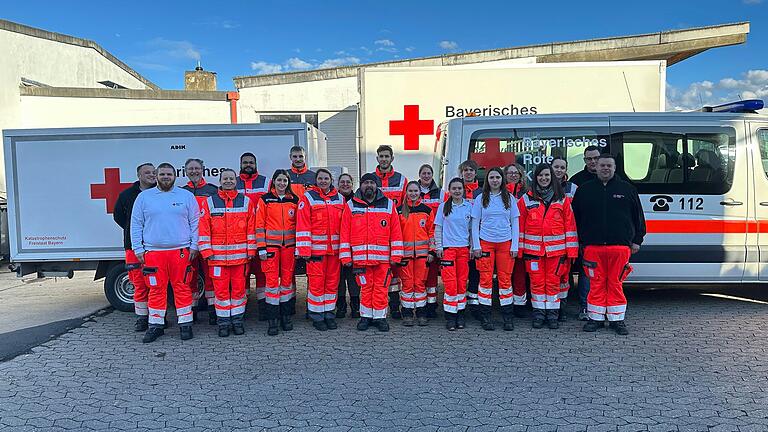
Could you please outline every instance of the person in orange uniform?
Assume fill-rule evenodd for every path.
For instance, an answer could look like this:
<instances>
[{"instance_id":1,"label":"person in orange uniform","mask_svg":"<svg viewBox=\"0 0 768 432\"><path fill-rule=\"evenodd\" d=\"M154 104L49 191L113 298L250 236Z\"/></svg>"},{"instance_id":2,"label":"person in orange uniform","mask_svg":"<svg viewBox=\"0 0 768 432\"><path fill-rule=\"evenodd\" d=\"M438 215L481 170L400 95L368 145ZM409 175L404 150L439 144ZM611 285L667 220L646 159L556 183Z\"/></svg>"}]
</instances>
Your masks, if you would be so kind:
<instances>
[{"instance_id":1,"label":"person in orange uniform","mask_svg":"<svg viewBox=\"0 0 768 432\"><path fill-rule=\"evenodd\" d=\"M289 331L293 329L291 316L293 312L292 302L295 302L294 270L295 264L296 224L296 214L298 203L298 197L292 193L290 176L286 170L279 169L273 174L270 191L260 197L256 212L256 233L258 253L262 269L266 278L266 309L268 321L268 335L273 336L278 334L278 318L283 331Z\"/></svg>"},{"instance_id":2,"label":"person in orange uniform","mask_svg":"<svg viewBox=\"0 0 768 432\"><path fill-rule=\"evenodd\" d=\"M203 176L204 170L204 164L203 160L195 158L189 158L185 163L184 170L188 180L187 184L182 187L192 193L195 197L201 209L208 197L218 194L218 187L212 184L206 182ZM214 290L212 281L208 274L207 262L203 257L199 255L191 267L192 270L189 276L189 284L194 300L199 300L195 297L198 295L198 282L201 276L204 282L204 296L208 305L209 321L210 326L217 324L217 319L214 307Z\"/></svg>"},{"instance_id":3,"label":"person in orange uniform","mask_svg":"<svg viewBox=\"0 0 768 432\"><path fill-rule=\"evenodd\" d=\"M571 207L571 199L565 195L549 164L543 163L535 167L533 187L517 202L520 213L520 250L525 259L526 269L530 277L533 312L533 328L540 329L546 323L551 330L559 328L558 317L560 309L560 278L567 273L570 267L568 263L578 257L578 240L575 220Z\"/></svg>"},{"instance_id":4,"label":"person in orange uniform","mask_svg":"<svg viewBox=\"0 0 768 432\"><path fill-rule=\"evenodd\" d=\"M246 276L249 263L256 255L255 215L253 200L236 191L236 174L234 170L225 169L220 172L221 187L216 195L208 197L203 204L199 226L199 241L200 253L207 261L210 277L213 282L215 299L214 304L217 317L218 334L221 338L229 336L231 326L235 335L241 335L245 332L243 321L246 305Z\"/></svg>"},{"instance_id":5,"label":"person in orange uniform","mask_svg":"<svg viewBox=\"0 0 768 432\"><path fill-rule=\"evenodd\" d=\"M257 168L257 157L252 153L246 152L241 155L240 160L240 174L237 180L236 188L238 192L249 197L255 206L261 196L268 192L268 182L265 176L259 174ZM250 274L255 275L255 288L259 313L259 320L263 321L267 320L265 287L266 287L266 279L261 267L261 263L255 260L250 264L249 273L246 277L246 290L250 289Z\"/></svg>"},{"instance_id":6,"label":"person in orange uniform","mask_svg":"<svg viewBox=\"0 0 768 432\"><path fill-rule=\"evenodd\" d=\"M526 275L526 268L525 261L520 257L515 257L513 265L512 279L513 293L513 312L516 317L524 319L527 315L526 310L528 285ZM529 188L524 167L519 164L514 163L505 167L505 176L507 183L507 188L511 195L518 200L528 192Z\"/></svg>"},{"instance_id":7,"label":"person in orange uniform","mask_svg":"<svg viewBox=\"0 0 768 432\"><path fill-rule=\"evenodd\" d=\"M399 206L404 202L407 179L404 175L399 172L395 171L392 165L394 158L392 147L388 145L381 145L376 149L377 157L377 166L374 173L379 178L379 187L384 196L394 202L395 207ZM400 311L399 291L400 289L399 270L396 266L393 270L393 277L391 278L389 290L389 306L393 319L401 319Z\"/></svg>"},{"instance_id":8,"label":"person in orange uniform","mask_svg":"<svg viewBox=\"0 0 768 432\"><path fill-rule=\"evenodd\" d=\"M386 320L388 305L387 293L392 275L392 267L401 261L403 254L403 243L399 217L394 203L378 189L379 179L375 174L367 173L361 179L361 187L343 209L340 234L341 238L339 258L345 266L352 266L361 289L360 310L361 318L357 326L358 331L366 331L372 323L378 327L379 331L389 331L389 325Z\"/></svg>"},{"instance_id":9,"label":"person in orange uniform","mask_svg":"<svg viewBox=\"0 0 768 432\"><path fill-rule=\"evenodd\" d=\"M471 206L474 202L475 197L481 193L482 189L479 188L479 184L476 177L479 166L477 162L472 160L466 160L458 166L459 174L464 183L464 197ZM472 316L479 321L481 321L481 315L478 294L480 275L476 267L476 260L470 256L468 278L468 285L466 294L467 306Z\"/></svg>"},{"instance_id":10,"label":"person in orange uniform","mask_svg":"<svg viewBox=\"0 0 768 432\"><path fill-rule=\"evenodd\" d=\"M424 164L419 169L419 183L421 194L421 201L431 209L433 217L435 216L439 206L448 199L448 194L440 187L435 182L433 178L433 168L428 164ZM427 264L427 273L425 282L427 294L427 299L426 314L427 318L435 318L437 307L437 294L438 278L440 271L439 260L433 259Z\"/></svg>"},{"instance_id":11,"label":"person in orange uniform","mask_svg":"<svg viewBox=\"0 0 768 432\"><path fill-rule=\"evenodd\" d=\"M291 167L288 173L291 180L291 189L294 195L298 197L302 197L307 188L315 184L315 179L316 173L308 168L306 165L304 148L300 146L294 146L290 149L289 153L291 161Z\"/></svg>"},{"instance_id":12,"label":"person in orange uniform","mask_svg":"<svg viewBox=\"0 0 768 432\"><path fill-rule=\"evenodd\" d=\"M337 297L337 301L336 318L345 318L347 311L347 299L346 301L347 291L349 294L349 300L350 318L360 318L359 310L360 300L360 289L353 274L351 268L342 266ZM352 176L347 173L342 173L338 179L338 192L342 197L345 205L354 195L354 184Z\"/></svg>"},{"instance_id":13,"label":"person in orange uniform","mask_svg":"<svg viewBox=\"0 0 768 432\"><path fill-rule=\"evenodd\" d=\"M307 261L307 275L308 283L307 304L309 315L314 327L320 331L333 330L337 328L335 311L340 273L339 251L341 214L344 204L343 198L333 186L331 172L325 169L317 169L315 181L316 185L309 188L299 202L297 225L297 255Z\"/></svg>"},{"instance_id":14,"label":"person in orange uniform","mask_svg":"<svg viewBox=\"0 0 768 432\"><path fill-rule=\"evenodd\" d=\"M424 204L421 199L420 185L418 181L412 181L407 184L405 202L398 209L403 238L403 258L400 264L401 284L402 282L400 297L403 326L414 326L414 310L416 321L420 327L428 324L426 313L427 303L427 292L425 284L428 264L434 260L434 213L431 208Z\"/></svg>"}]
</instances>

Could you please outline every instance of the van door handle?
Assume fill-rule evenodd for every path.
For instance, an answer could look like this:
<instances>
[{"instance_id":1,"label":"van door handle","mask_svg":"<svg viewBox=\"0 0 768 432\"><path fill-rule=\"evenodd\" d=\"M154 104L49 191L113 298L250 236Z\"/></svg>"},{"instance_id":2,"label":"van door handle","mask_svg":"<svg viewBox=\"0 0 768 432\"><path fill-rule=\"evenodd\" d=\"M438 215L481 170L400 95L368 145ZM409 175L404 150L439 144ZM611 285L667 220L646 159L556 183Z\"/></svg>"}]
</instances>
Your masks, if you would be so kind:
<instances>
[{"instance_id":1,"label":"van door handle","mask_svg":"<svg viewBox=\"0 0 768 432\"><path fill-rule=\"evenodd\" d=\"M764 206L768 206L768 202L760 202L759 205Z\"/></svg>"},{"instance_id":2,"label":"van door handle","mask_svg":"<svg viewBox=\"0 0 768 432\"><path fill-rule=\"evenodd\" d=\"M720 202L720 205L727 206L738 206L743 205L743 202L739 201L736 201L730 198L726 200Z\"/></svg>"}]
</instances>

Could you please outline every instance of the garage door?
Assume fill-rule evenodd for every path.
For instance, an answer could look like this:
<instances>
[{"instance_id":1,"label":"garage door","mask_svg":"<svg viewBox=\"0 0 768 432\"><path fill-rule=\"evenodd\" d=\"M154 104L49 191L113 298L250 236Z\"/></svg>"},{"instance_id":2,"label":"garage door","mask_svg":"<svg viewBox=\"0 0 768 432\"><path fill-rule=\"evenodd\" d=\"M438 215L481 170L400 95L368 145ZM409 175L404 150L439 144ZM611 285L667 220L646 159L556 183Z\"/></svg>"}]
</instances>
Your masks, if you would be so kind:
<instances>
[{"instance_id":1,"label":"garage door","mask_svg":"<svg viewBox=\"0 0 768 432\"><path fill-rule=\"evenodd\" d=\"M329 112L319 112L319 129L327 135L327 159L329 165L337 165L346 167L348 171L355 179L355 185L359 178L359 174L357 140L357 109L354 108L335 113Z\"/></svg>"}]
</instances>

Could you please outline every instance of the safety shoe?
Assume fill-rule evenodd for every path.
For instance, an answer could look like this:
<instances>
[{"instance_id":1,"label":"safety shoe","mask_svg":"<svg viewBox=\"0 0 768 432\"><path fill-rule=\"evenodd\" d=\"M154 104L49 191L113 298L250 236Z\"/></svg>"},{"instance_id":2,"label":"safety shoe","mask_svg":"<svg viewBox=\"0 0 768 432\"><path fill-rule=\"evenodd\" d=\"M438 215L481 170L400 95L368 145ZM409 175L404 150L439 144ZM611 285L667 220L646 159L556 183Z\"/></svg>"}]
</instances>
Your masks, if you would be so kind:
<instances>
[{"instance_id":1,"label":"safety shoe","mask_svg":"<svg viewBox=\"0 0 768 432\"><path fill-rule=\"evenodd\" d=\"M209 310L208 315L208 324L211 325L216 325L217 323L217 316L215 310Z\"/></svg>"},{"instance_id":2,"label":"safety shoe","mask_svg":"<svg viewBox=\"0 0 768 432\"><path fill-rule=\"evenodd\" d=\"M403 316L402 317L402 325L407 327L411 327L414 326L414 319L412 315L413 314L407 314Z\"/></svg>"},{"instance_id":3,"label":"safety shoe","mask_svg":"<svg viewBox=\"0 0 768 432\"><path fill-rule=\"evenodd\" d=\"M567 314L566 312L562 307L559 311L557 320L560 322L566 322L567 320Z\"/></svg>"},{"instance_id":4,"label":"safety shoe","mask_svg":"<svg viewBox=\"0 0 768 432\"><path fill-rule=\"evenodd\" d=\"M269 315L267 309L268 308L267 304L265 300L258 300L257 302L258 318L259 321L267 321L269 320L268 315Z\"/></svg>"},{"instance_id":5,"label":"safety shoe","mask_svg":"<svg viewBox=\"0 0 768 432\"><path fill-rule=\"evenodd\" d=\"M464 311L462 311L457 314L456 319L456 328L459 329L464 329L466 325L466 319L465 321Z\"/></svg>"},{"instance_id":6,"label":"safety shoe","mask_svg":"<svg viewBox=\"0 0 768 432\"><path fill-rule=\"evenodd\" d=\"M536 329L540 329L543 328L544 324L544 320L539 318L537 318L532 320L532 328Z\"/></svg>"},{"instance_id":7,"label":"safety shoe","mask_svg":"<svg viewBox=\"0 0 768 432\"><path fill-rule=\"evenodd\" d=\"M391 329L386 319L378 319L380 320L376 320L376 324L380 332L387 332Z\"/></svg>"},{"instance_id":8,"label":"safety shoe","mask_svg":"<svg viewBox=\"0 0 768 432\"><path fill-rule=\"evenodd\" d=\"M294 327L291 315L282 315L280 318L280 328L284 331L292 331Z\"/></svg>"},{"instance_id":9,"label":"safety shoe","mask_svg":"<svg viewBox=\"0 0 768 432\"><path fill-rule=\"evenodd\" d=\"M583 326L583 331L588 332L594 332L603 327L603 322L589 319L587 323Z\"/></svg>"},{"instance_id":10,"label":"safety shoe","mask_svg":"<svg viewBox=\"0 0 768 432\"><path fill-rule=\"evenodd\" d=\"M432 319L437 317L437 313L436 311L437 307L437 303L429 303L426 307L426 318L432 318Z\"/></svg>"},{"instance_id":11,"label":"safety shoe","mask_svg":"<svg viewBox=\"0 0 768 432\"><path fill-rule=\"evenodd\" d=\"M528 316L527 309L526 311L525 306L521 305L515 305L513 308L513 313L515 317L520 318L527 318Z\"/></svg>"},{"instance_id":12,"label":"safety shoe","mask_svg":"<svg viewBox=\"0 0 768 432\"><path fill-rule=\"evenodd\" d=\"M228 325L219 325L218 330L218 336L221 337L228 337L230 334L230 326Z\"/></svg>"},{"instance_id":13,"label":"safety shoe","mask_svg":"<svg viewBox=\"0 0 768 432\"><path fill-rule=\"evenodd\" d=\"M244 324L239 322L233 324L233 329L232 329L234 334L239 336L240 335L244 335L245 333Z\"/></svg>"},{"instance_id":14,"label":"safety shoe","mask_svg":"<svg viewBox=\"0 0 768 432\"><path fill-rule=\"evenodd\" d=\"M578 315L578 319L582 321L588 321L589 319L589 317L586 308L583 308L579 314Z\"/></svg>"},{"instance_id":15,"label":"safety shoe","mask_svg":"<svg viewBox=\"0 0 768 432\"><path fill-rule=\"evenodd\" d=\"M456 329L457 314L453 313L445 313L445 320L446 318L445 325L446 329L450 331L455 331Z\"/></svg>"},{"instance_id":16,"label":"safety shoe","mask_svg":"<svg viewBox=\"0 0 768 432\"><path fill-rule=\"evenodd\" d=\"M391 308L392 311L391 316L393 319L400 320L402 317L401 310L400 312L399 308L395 307L396 308Z\"/></svg>"},{"instance_id":17,"label":"safety shoe","mask_svg":"<svg viewBox=\"0 0 768 432\"><path fill-rule=\"evenodd\" d=\"M559 329L559 324L558 320L548 320L547 323L549 329Z\"/></svg>"},{"instance_id":18,"label":"safety shoe","mask_svg":"<svg viewBox=\"0 0 768 432\"><path fill-rule=\"evenodd\" d=\"M275 336L279 333L277 320L275 319L271 319L269 320L268 321L268 329L267 334L270 336Z\"/></svg>"},{"instance_id":19,"label":"safety shoe","mask_svg":"<svg viewBox=\"0 0 768 432\"><path fill-rule=\"evenodd\" d=\"M164 334L164 329L159 326L149 326L149 327L142 340L143 343L149 343L154 342L158 338Z\"/></svg>"},{"instance_id":20,"label":"safety shoe","mask_svg":"<svg viewBox=\"0 0 768 432\"><path fill-rule=\"evenodd\" d=\"M504 315L503 318L504 323L503 324L503 330L506 331L510 331L514 330L513 316L509 315Z\"/></svg>"},{"instance_id":21,"label":"safety shoe","mask_svg":"<svg viewBox=\"0 0 768 432\"><path fill-rule=\"evenodd\" d=\"M325 321L325 323L327 327L327 329L332 330L336 330L338 327L338 325L335 319L336 318L326 318Z\"/></svg>"},{"instance_id":22,"label":"safety shoe","mask_svg":"<svg viewBox=\"0 0 768 432\"><path fill-rule=\"evenodd\" d=\"M357 330L361 331L365 331L369 328L370 324L370 319L365 317L362 317L358 323L357 326Z\"/></svg>"},{"instance_id":23,"label":"safety shoe","mask_svg":"<svg viewBox=\"0 0 768 432\"><path fill-rule=\"evenodd\" d=\"M328 327L325 321L313 321L313 327L318 330L321 331L327 331L328 329Z\"/></svg>"},{"instance_id":24,"label":"safety shoe","mask_svg":"<svg viewBox=\"0 0 768 432\"><path fill-rule=\"evenodd\" d=\"M141 316L137 318L134 328L134 331L139 332L145 331L149 328L148 323L148 316Z\"/></svg>"},{"instance_id":25,"label":"safety shoe","mask_svg":"<svg viewBox=\"0 0 768 432\"><path fill-rule=\"evenodd\" d=\"M335 318L340 319L342 319L346 317L346 309L338 308L335 314Z\"/></svg>"},{"instance_id":26,"label":"safety shoe","mask_svg":"<svg viewBox=\"0 0 768 432\"><path fill-rule=\"evenodd\" d=\"M193 334L192 325L182 325L179 327L180 331L180 339L183 340L188 340L193 338Z\"/></svg>"},{"instance_id":27,"label":"safety shoe","mask_svg":"<svg viewBox=\"0 0 768 432\"><path fill-rule=\"evenodd\" d=\"M350 311L351 309L350 317L353 318L360 318L359 307L360 301L359 297L351 297L350 300Z\"/></svg>"},{"instance_id":28,"label":"safety shoe","mask_svg":"<svg viewBox=\"0 0 768 432\"><path fill-rule=\"evenodd\" d=\"M496 329L492 321L489 317L483 316L482 317L481 326L484 330L488 331L492 331Z\"/></svg>"},{"instance_id":29,"label":"safety shoe","mask_svg":"<svg viewBox=\"0 0 768 432\"><path fill-rule=\"evenodd\" d=\"M428 326L428 320L426 316L420 316L422 317L417 317L417 325L420 326Z\"/></svg>"},{"instance_id":30,"label":"safety shoe","mask_svg":"<svg viewBox=\"0 0 768 432\"><path fill-rule=\"evenodd\" d=\"M622 320L620 321L610 322L609 325L615 332L616 334L624 336L629 334L629 332L624 321Z\"/></svg>"}]
</instances>

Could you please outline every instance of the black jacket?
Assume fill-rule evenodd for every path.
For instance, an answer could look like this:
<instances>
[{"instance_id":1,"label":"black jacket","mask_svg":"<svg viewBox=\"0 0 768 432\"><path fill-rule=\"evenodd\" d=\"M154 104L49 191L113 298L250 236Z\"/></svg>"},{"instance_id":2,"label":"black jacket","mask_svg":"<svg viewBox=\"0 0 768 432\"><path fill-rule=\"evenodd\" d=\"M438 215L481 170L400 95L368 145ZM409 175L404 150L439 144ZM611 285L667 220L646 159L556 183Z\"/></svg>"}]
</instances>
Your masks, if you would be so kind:
<instances>
[{"instance_id":1,"label":"black jacket","mask_svg":"<svg viewBox=\"0 0 768 432\"><path fill-rule=\"evenodd\" d=\"M634 186L615 176L605 185L599 180L588 181L578 187L572 201L572 206L577 225L579 240L582 245L624 245L629 246L633 243L640 245L646 233L646 227L641 202Z\"/></svg>"},{"instance_id":2,"label":"black jacket","mask_svg":"<svg viewBox=\"0 0 768 432\"><path fill-rule=\"evenodd\" d=\"M121 192L114 207L113 215L114 221L124 230L124 248L128 250L132 249L130 231L130 224L132 209L137 197L142 191L137 180L133 185Z\"/></svg>"},{"instance_id":3,"label":"black jacket","mask_svg":"<svg viewBox=\"0 0 768 432\"><path fill-rule=\"evenodd\" d=\"M580 186L588 181L597 179L596 173L589 172L585 166L584 169L580 171L568 179L571 182L577 186Z\"/></svg>"}]
</instances>

